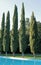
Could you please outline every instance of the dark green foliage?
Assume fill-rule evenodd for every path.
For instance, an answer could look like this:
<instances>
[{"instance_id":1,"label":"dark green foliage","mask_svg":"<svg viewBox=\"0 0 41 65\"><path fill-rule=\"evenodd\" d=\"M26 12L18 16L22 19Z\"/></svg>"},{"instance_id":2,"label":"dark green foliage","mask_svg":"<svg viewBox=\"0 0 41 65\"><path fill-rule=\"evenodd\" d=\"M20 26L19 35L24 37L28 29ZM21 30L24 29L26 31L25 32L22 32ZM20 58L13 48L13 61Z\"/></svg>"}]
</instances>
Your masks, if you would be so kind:
<instances>
[{"instance_id":1,"label":"dark green foliage","mask_svg":"<svg viewBox=\"0 0 41 65\"><path fill-rule=\"evenodd\" d=\"M26 18L25 22L26 32L26 45L27 43L26 48L26 52L29 53L30 53L30 49L29 42L29 35L30 25L29 18Z\"/></svg>"},{"instance_id":2,"label":"dark green foliage","mask_svg":"<svg viewBox=\"0 0 41 65\"><path fill-rule=\"evenodd\" d=\"M8 10L6 21L6 27L5 24L5 13L3 13L1 25L0 34L0 53L3 53L3 50L6 54L10 52L12 53L16 53L20 51L22 54L26 53L30 53L31 50L31 53L35 54L39 53L37 54L41 53L41 24L38 20L38 22L36 22L36 19L34 15L34 11L33 13L32 11L31 22L29 22L29 17L28 19L27 17L25 21L25 15L24 3L22 3L22 8L21 19L20 23L21 23L19 31L18 28L18 15L17 6L15 5L14 13L13 18L13 24L11 32L10 29L10 14Z\"/></svg>"},{"instance_id":3,"label":"dark green foliage","mask_svg":"<svg viewBox=\"0 0 41 65\"><path fill-rule=\"evenodd\" d=\"M39 55L41 52L41 24L38 20L37 24L38 28L38 35L37 46L36 50Z\"/></svg>"},{"instance_id":4,"label":"dark green foliage","mask_svg":"<svg viewBox=\"0 0 41 65\"><path fill-rule=\"evenodd\" d=\"M20 34L19 32L20 36L19 34L20 38L20 44L19 42L20 48L20 52L24 53L26 49L26 43L25 45L26 41L26 40L25 36L26 38L25 33L25 14L24 7L24 3L22 3L22 8L21 19L20 24L21 22L20 30Z\"/></svg>"},{"instance_id":5,"label":"dark green foliage","mask_svg":"<svg viewBox=\"0 0 41 65\"><path fill-rule=\"evenodd\" d=\"M29 18L26 18L25 23L25 30L26 28L25 33L26 31L25 36L25 40L26 42L25 41L26 47L26 48L24 52L25 53L30 53L29 41L29 26L30 28ZM21 33L22 31L20 26L19 31L19 43L20 53L22 51L21 48ZM20 20L20 22L21 22L21 21Z\"/></svg>"},{"instance_id":6,"label":"dark green foliage","mask_svg":"<svg viewBox=\"0 0 41 65\"><path fill-rule=\"evenodd\" d=\"M25 23L26 30L26 34L29 35L30 25L29 18L26 18Z\"/></svg>"},{"instance_id":7,"label":"dark green foliage","mask_svg":"<svg viewBox=\"0 0 41 65\"><path fill-rule=\"evenodd\" d=\"M1 29L0 31L0 54L3 50L2 46L1 35Z\"/></svg>"},{"instance_id":8,"label":"dark green foliage","mask_svg":"<svg viewBox=\"0 0 41 65\"><path fill-rule=\"evenodd\" d=\"M5 47L6 41L6 26L4 30L3 42L3 50L5 53L6 48L5 50L6 45Z\"/></svg>"},{"instance_id":9,"label":"dark green foliage","mask_svg":"<svg viewBox=\"0 0 41 65\"><path fill-rule=\"evenodd\" d=\"M38 39L41 39L41 25L40 21L37 22L38 30Z\"/></svg>"},{"instance_id":10,"label":"dark green foliage","mask_svg":"<svg viewBox=\"0 0 41 65\"><path fill-rule=\"evenodd\" d=\"M18 15L17 6L15 5L14 13L13 20L12 32L11 39L11 52L15 53L16 51L17 53L19 45L18 40Z\"/></svg>"},{"instance_id":11,"label":"dark green foliage","mask_svg":"<svg viewBox=\"0 0 41 65\"><path fill-rule=\"evenodd\" d=\"M38 51L36 50L37 48L37 34L38 36L37 32L38 34L37 29L37 25L36 20L34 16L34 13L32 12L31 20L30 25L30 48L32 53L34 54Z\"/></svg>"},{"instance_id":12,"label":"dark green foliage","mask_svg":"<svg viewBox=\"0 0 41 65\"><path fill-rule=\"evenodd\" d=\"M1 43L1 48L0 46L2 52L3 50L3 39L4 33L5 21L5 13L3 13L1 25L1 38L0 43L1 41L0 45Z\"/></svg>"},{"instance_id":13,"label":"dark green foliage","mask_svg":"<svg viewBox=\"0 0 41 65\"><path fill-rule=\"evenodd\" d=\"M9 52L10 50L10 14L8 10L6 21L6 26L5 27L4 34L3 45L3 49L5 52Z\"/></svg>"}]
</instances>

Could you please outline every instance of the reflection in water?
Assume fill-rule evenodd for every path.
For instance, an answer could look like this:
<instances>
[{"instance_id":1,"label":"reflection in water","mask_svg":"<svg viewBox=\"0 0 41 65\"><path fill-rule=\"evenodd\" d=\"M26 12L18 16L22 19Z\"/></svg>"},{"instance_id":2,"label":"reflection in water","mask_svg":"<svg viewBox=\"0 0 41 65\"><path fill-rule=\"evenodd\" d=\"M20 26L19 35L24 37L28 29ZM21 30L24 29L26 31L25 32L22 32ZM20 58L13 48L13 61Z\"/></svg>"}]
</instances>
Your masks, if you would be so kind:
<instances>
[{"instance_id":1,"label":"reflection in water","mask_svg":"<svg viewBox=\"0 0 41 65\"><path fill-rule=\"evenodd\" d=\"M14 60L13 59L10 65L13 65L14 64Z\"/></svg>"},{"instance_id":2,"label":"reflection in water","mask_svg":"<svg viewBox=\"0 0 41 65\"><path fill-rule=\"evenodd\" d=\"M34 61L34 65L35 65L35 59Z\"/></svg>"},{"instance_id":3,"label":"reflection in water","mask_svg":"<svg viewBox=\"0 0 41 65\"><path fill-rule=\"evenodd\" d=\"M22 64L20 65L24 65L24 61L22 59Z\"/></svg>"},{"instance_id":4,"label":"reflection in water","mask_svg":"<svg viewBox=\"0 0 41 65\"><path fill-rule=\"evenodd\" d=\"M1 64L4 65L7 63L7 59L3 61L5 62L3 63Z\"/></svg>"}]
</instances>

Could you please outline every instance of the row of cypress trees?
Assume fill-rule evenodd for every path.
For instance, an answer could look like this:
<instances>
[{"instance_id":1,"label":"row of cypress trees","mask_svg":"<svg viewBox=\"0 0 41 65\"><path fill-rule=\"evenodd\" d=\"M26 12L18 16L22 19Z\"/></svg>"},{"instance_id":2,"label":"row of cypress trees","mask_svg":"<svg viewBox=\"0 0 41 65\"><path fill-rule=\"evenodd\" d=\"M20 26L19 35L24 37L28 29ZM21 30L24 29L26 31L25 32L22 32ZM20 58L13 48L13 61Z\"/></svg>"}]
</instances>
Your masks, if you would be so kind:
<instances>
[{"instance_id":1,"label":"row of cypress trees","mask_svg":"<svg viewBox=\"0 0 41 65\"><path fill-rule=\"evenodd\" d=\"M13 17L13 21L12 30L11 37L10 34L10 12L8 11L6 19L6 25L5 22L5 13L3 13L3 15L1 25L1 37L0 48L0 52L5 52L6 54L10 52L13 52L13 55L17 50L18 49L19 51L19 41L18 28L18 15L17 6L15 5L14 13Z\"/></svg>"},{"instance_id":2,"label":"row of cypress trees","mask_svg":"<svg viewBox=\"0 0 41 65\"><path fill-rule=\"evenodd\" d=\"M1 30L1 50L0 51L4 52L2 51L6 52L10 51L10 14L8 10L6 21L6 27L5 24L5 13L3 13L2 21Z\"/></svg>"},{"instance_id":3,"label":"row of cypress trees","mask_svg":"<svg viewBox=\"0 0 41 65\"><path fill-rule=\"evenodd\" d=\"M19 38L18 25L18 12L16 4L15 6L13 18L13 22L11 36L10 35L10 14L8 10L6 21L6 26L5 23L5 13L3 13L3 15L1 25L1 39L0 48L0 52L3 52L3 50L6 54L11 51L14 55L16 52L17 51L18 51L22 52L22 56L23 55L27 46L26 39L26 34L25 36L26 31L25 26L25 14L24 3L22 3L22 8L21 15L21 19L20 24L21 22L20 28L21 32L20 33L20 44L19 42ZM31 20L30 25L30 29L29 36L30 44L29 42L31 52L34 54L37 52L37 34L38 36L37 31L37 25L36 20L34 16L34 13L32 12Z\"/></svg>"}]
</instances>

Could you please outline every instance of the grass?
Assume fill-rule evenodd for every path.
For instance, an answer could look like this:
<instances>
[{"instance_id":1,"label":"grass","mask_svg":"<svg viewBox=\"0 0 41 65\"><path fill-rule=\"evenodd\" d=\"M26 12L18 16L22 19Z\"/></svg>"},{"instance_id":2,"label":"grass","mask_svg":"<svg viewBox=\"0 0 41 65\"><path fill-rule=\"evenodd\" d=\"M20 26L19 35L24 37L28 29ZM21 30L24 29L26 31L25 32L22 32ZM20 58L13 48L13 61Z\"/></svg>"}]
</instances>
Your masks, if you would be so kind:
<instances>
[{"instance_id":1,"label":"grass","mask_svg":"<svg viewBox=\"0 0 41 65\"><path fill-rule=\"evenodd\" d=\"M25 53L24 58L28 58L32 59L33 58L37 59L41 59L41 55L39 55L39 54L34 57L32 54L26 54ZM23 57L20 55L16 55L16 57Z\"/></svg>"},{"instance_id":2,"label":"grass","mask_svg":"<svg viewBox=\"0 0 41 65\"><path fill-rule=\"evenodd\" d=\"M15 56L12 55L14 54L6 54L8 55L4 54L0 54L0 56L12 57L16 57L20 58L24 57L23 58L33 59L33 58L37 59L41 59L41 54L39 54L35 55L35 57L31 54L24 54L24 56L21 55L23 54L15 54Z\"/></svg>"}]
</instances>

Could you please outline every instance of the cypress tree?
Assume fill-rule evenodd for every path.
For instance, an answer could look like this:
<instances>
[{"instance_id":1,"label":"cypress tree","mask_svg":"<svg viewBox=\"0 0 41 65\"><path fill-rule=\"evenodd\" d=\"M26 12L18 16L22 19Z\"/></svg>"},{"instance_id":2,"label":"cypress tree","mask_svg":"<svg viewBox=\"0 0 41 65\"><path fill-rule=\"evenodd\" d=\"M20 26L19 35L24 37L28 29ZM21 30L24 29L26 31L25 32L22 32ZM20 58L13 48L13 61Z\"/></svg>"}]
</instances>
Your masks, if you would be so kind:
<instances>
[{"instance_id":1,"label":"cypress tree","mask_svg":"<svg viewBox=\"0 0 41 65\"><path fill-rule=\"evenodd\" d=\"M36 50L36 54L41 54L41 22L39 20L37 23L38 30L38 34L37 38L38 38L37 43L36 46L37 44Z\"/></svg>"},{"instance_id":2,"label":"cypress tree","mask_svg":"<svg viewBox=\"0 0 41 65\"><path fill-rule=\"evenodd\" d=\"M4 36L3 43L3 48L6 53L10 51L10 14L8 10L6 21L6 24L4 32Z\"/></svg>"},{"instance_id":3,"label":"cypress tree","mask_svg":"<svg viewBox=\"0 0 41 65\"><path fill-rule=\"evenodd\" d=\"M23 56L24 53L26 48L26 44L24 43L26 43L25 38L25 14L24 3L22 3L22 9L21 18L21 22L20 20L21 25L20 28L21 26L20 37L20 44L18 45L22 45L20 47L20 51L21 51Z\"/></svg>"},{"instance_id":4,"label":"cypress tree","mask_svg":"<svg viewBox=\"0 0 41 65\"><path fill-rule=\"evenodd\" d=\"M12 51L14 55L15 53L15 51L16 53L19 46L18 43L18 15L17 6L15 5L14 13L13 18L13 23L12 30L11 43L11 53Z\"/></svg>"},{"instance_id":5,"label":"cypress tree","mask_svg":"<svg viewBox=\"0 0 41 65\"><path fill-rule=\"evenodd\" d=\"M2 51L2 47L1 38L1 28L0 31L0 55Z\"/></svg>"},{"instance_id":6,"label":"cypress tree","mask_svg":"<svg viewBox=\"0 0 41 65\"><path fill-rule=\"evenodd\" d=\"M5 48L6 40L6 25L4 31L3 42L3 52L5 52Z\"/></svg>"},{"instance_id":7,"label":"cypress tree","mask_svg":"<svg viewBox=\"0 0 41 65\"><path fill-rule=\"evenodd\" d=\"M34 12L32 12L31 20L30 25L30 48L32 53L34 54L38 51L36 51L37 45L37 34L38 36L37 29L37 25L36 20L34 16Z\"/></svg>"},{"instance_id":8,"label":"cypress tree","mask_svg":"<svg viewBox=\"0 0 41 65\"><path fill-rule=\"evenodd\" d=\"M3 51L3 39L4 33L5 21L5 13L3 13L1 25L1 44L0 42L1 46L0 48L1 50L0 51Z\"/></svg>"}]
</instances>

